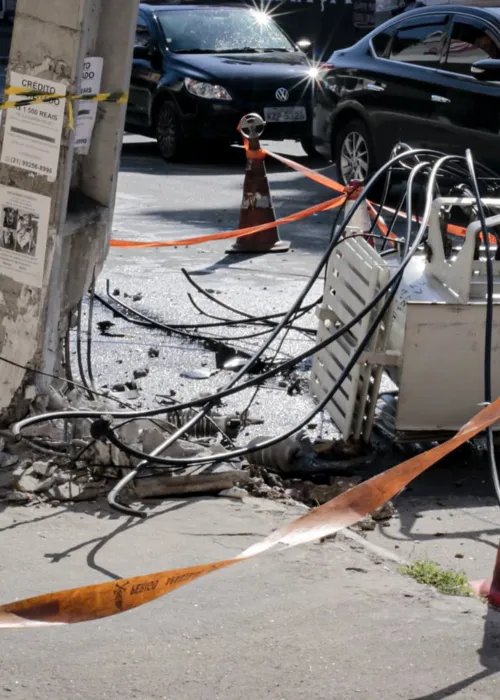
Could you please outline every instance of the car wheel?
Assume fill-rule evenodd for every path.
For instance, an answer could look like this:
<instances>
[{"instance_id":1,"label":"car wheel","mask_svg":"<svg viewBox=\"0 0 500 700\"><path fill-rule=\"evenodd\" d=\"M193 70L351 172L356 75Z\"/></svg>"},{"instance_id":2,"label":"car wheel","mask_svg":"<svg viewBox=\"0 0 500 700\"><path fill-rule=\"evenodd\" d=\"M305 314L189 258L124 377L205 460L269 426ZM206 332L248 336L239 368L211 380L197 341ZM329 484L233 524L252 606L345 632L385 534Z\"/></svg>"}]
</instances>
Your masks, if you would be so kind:
<instances>
[{"instance_id":1,"label":"car wheel","mask_svg":"<svg viewBox=\"0 0 500 700\"><path fill-rule=\"evenodd\" d=\"M341 129L336 138L334 150L334 159L336 164L338 177L341 183L346 185L353 180L366 181L376 169L375 160L370 133L362 120L353 120Z\"/></svg>"},{"instance_id":2,"label":"car wheel","mask_svg":"<svg viewBox=\"0 0 500 700\"><path fill-rule=\"evenodd\" d=\"M185 145L185 140L183 136L178 115L173 104L168 101L164 101L159 108L156 116L155 125L155 135L161 156L167 161L173 161L182 155Z\"/></svg>"}]
</instances>

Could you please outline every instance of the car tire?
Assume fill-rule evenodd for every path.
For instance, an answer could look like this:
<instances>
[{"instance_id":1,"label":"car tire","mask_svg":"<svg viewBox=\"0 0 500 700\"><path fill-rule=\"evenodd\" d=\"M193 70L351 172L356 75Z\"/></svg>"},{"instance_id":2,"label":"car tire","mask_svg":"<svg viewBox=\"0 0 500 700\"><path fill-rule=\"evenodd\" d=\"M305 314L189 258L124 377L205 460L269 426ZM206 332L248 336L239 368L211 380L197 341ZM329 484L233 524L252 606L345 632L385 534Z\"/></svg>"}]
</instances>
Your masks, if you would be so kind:
<instances>
[{"instance_id":1,"label":"car tire","mask_svg":"<svg viewBox=\"0 0 500 700\"><path fill-rule=\"evenodd\" d=\"M355 180L367 181L377 168L372 139L367 126L364 122L358 119L353 119L340 129L335 138L333 150L333 159L336 165L338 178L342 185L348 185L350 181Z\"/></svg>"},{"instance_id":2,"label":"car tire","mask_svg":"<svg viewBox=\"0 0 500 700\"><path fill-rule=\"evenodd\" d=\"M163 159L169 162L178 160L184 153L186 149L186 141L181 128L180 120L175 107L171 101L165 100L160 106L157 111L154 126L154 132L159 151Z\"/></svg>"}]
</instances>

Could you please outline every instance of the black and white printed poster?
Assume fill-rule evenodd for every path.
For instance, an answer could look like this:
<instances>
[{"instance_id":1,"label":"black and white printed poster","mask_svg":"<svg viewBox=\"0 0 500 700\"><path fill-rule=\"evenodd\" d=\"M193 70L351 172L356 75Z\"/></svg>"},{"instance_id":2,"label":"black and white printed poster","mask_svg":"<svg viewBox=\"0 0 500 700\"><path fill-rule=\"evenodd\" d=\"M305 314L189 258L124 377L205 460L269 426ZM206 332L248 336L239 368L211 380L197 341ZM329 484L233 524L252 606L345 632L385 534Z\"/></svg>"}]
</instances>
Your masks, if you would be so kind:
<instances>
[{"instance_id":1,"label":"black and white printed poster","mask_svg":"<svg viewBox=\"0 0 500 700\"><path fill-rule=\"evenodd\" d=\"M44 267L51 199L31 192L10 187L0 186L0 274L30 286L41 287L43 282Z\"/></svg>"},{"instance_id":2,"label":"black and white printed poster","mask_svg":"<svg viewBox=\"0 0 500 700\"><path fill-rule=\"evenodd\" d=\"M0 160L3 163L44 176L52 183L56 180L65 114L66 99L58 96L66 95L66 85L45 79L11 72L10 77L10 86L34 91L46 95L55 95L55 99L37 104L30 104L6 110L4 135ZM23 95L9 96L9 101L23 101Z\"/></svg>"}]
</instances>

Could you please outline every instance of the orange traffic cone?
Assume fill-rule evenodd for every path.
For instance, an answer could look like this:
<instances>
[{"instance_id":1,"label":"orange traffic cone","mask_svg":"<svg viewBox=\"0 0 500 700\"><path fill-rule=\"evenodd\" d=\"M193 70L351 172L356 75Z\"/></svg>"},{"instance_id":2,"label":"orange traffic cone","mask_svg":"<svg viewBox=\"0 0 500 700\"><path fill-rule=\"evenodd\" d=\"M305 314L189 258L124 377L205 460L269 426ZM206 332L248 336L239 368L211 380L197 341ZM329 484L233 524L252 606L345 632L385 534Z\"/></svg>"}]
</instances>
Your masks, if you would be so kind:
<instances>
[{"instance_id":1,"label":"orange traffic cone","mask_svg":"<svg viewBox=\"0 0 500 700\"><path fill-rule=\"evenodd\" d=\"M263 132L265 125L264 119L257 114L249 114L242 118L238 128L244 139L247 160L240 214L239 228L246 228L275 222L276 218L264 163L265 153L261 150L259 139ZM289 249L290 243L280 240L279 233L277 226L273 226L268 229L252 234L239 237L231 248L226 251L230 253L258 253L285 252Z\"/></svg>"},{"instance_id":2,"label":"orange traffic cone","mask_svg":"<svg viewBox=\"0 0 500 700\"><path fill-rule=\"evenodd\" d=\"M487 598L489 605L496 610L500 611L500 543L499 546L492 578L481 581L475 581L471 582L471 587L476 594L481 596Z\"/></svg>"},{"instance_id":3,"label":"orange traffic cone","mask_svg":"<svg viewBox=\"0 0 500 700\"><path fill-rule=\"evenodd\" d=\"M367 241L373 248L375 245L375 240L370 233L372 227L367 204L365 199L358 208L345 230L344 236L348 236L357 233L361 233L365 235ZM346 188L345 216L348 215L358 197L361 192L363 186L361 181L352 180Z\"/></svg>"}]
</instances>

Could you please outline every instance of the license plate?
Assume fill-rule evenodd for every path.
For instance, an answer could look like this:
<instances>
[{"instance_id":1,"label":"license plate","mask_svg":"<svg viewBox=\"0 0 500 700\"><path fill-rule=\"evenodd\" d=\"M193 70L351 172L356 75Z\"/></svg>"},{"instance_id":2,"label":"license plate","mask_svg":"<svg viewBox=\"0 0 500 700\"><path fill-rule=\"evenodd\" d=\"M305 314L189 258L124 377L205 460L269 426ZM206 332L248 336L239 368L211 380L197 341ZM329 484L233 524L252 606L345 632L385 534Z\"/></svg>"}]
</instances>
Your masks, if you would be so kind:
<instances>
[{"instance_id":1,"label":"license plate","mask_svg":"<svg viewBox=\"0 0 500 700\"><path fill-rule=\"evenodd\" d=\"M308 120L305 107L297 106L299 107L274 107L264 108L264 117L266 122L300 122Z\"/></svg>"}]
</instances>

